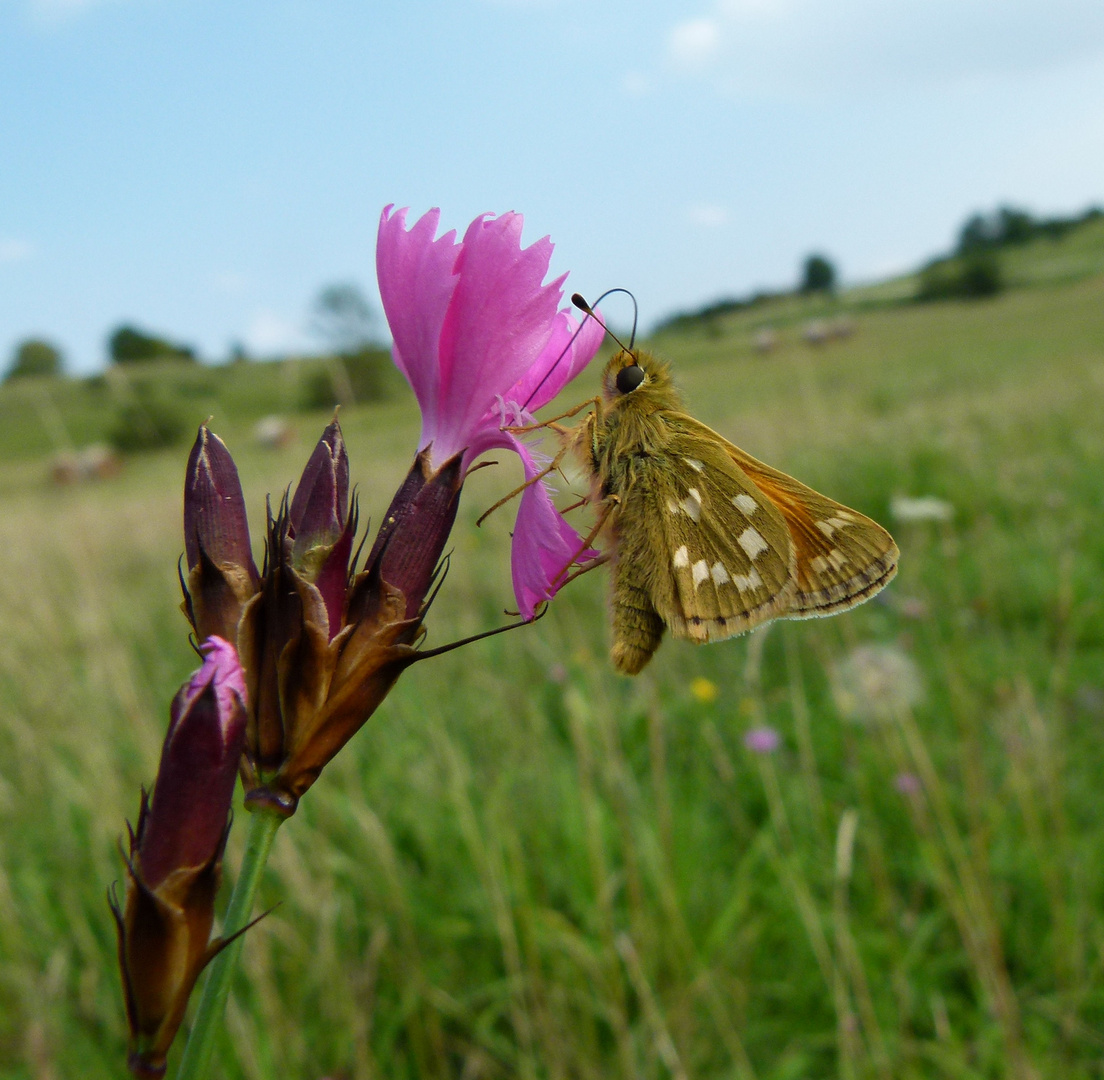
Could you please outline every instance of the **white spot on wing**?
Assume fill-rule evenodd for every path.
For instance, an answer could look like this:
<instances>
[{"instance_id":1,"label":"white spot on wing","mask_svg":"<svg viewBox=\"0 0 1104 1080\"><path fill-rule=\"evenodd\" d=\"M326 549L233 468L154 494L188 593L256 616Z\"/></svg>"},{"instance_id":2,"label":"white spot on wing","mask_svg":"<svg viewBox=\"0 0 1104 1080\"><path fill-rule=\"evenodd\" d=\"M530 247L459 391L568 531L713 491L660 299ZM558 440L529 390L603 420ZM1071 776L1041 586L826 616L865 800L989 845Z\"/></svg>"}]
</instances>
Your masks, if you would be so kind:
<instances>
[{"instance_id":1,"label":"white spot on wing","mask_svg":"<svg viewBox=\"0 0 1104 1080\"><path fill-rule=\"evenodd\" d=\"M760 533L754 527L748 526L736 541L746 553L750 559L754 560L764 551L768 549L768 545Z\"/></svg>"},{"instance_id":2,"label":"white spot on wing","mask_svg":"<svg viewBox=\"0 0 1104 1080\"><path fill-rule=\"evenodd\" d=\"M753 566L748 575L737 575L733 578L733 582L739 591L743 592L760 587L762 585L762 581L756 569Z\"/></svg>"},{"instance_id":3,"label":"white spot on wing","mask_svg":"<svg viewBox=\"0 0 1104 1080\"><path fill-rule=\"evenodd\" d=\"M715 584L719 586L731 580L728 572L725 566L719 561L712 566L711 575Z\"/></svg>"},{"instance_id":4,"label":"white spot on wing","mask_svg":"<svg viewBox=\"0 0 1104 1080\"><path fill-rule=\"evenodd\" d=\"M754 514L759 507L756 501L750 496L745 493L740 493L732 498L733 504L747 516Z\"/></svg>"},{"instance_id":5,"label":"white spot on wing","mask_svg":"<svg viewBox=\"0 0 1104 1080\"><path fill-rule=\"evenodd\" d=\"M693 564L692 573L693 582L695 589L710 577L710 572L707 561L703 559Z\"/></svg>"},{"instance_id":6,"label":"white spot on wing","mask_svg":"<svg viewBox=\"0 0 1104 1080\"><path fill-rule=\"evenodd\" d=\"M829 553L827 557L830 564L836 569L842 568L848 561L847 557L837 548L833 548Z\"/></svg>"},{"instance_id":7,"label":"white spot on wing","mask_svg":"<svg viewBox=\"0 0 1104 1080\"><path fill-rule=\"evenodd\" d=\"M684 511L694 522L698 522L700 518L702 506L702 500L699 491L695 488L690 488L687 495L680 505Z\"/></svg>"},{"instance_id":8,"label":"white spot on wing","mask_svg":"<svg viewBox=\"0 0 1104 1080\"><path fill-rule=\"evenodd\" d=\"M673 557L672 563L673 567L677 569L687 567L689 563L688 549L686 545L682 545L676 551Z\"/></svg>"},{"instance_id":9,"label":"white spot on wing","mask_svg":"<svg viewBox=\"0 0 1104 1080\"><path fill-rule=\"evenodd\" d=\"M829 568L829 560L824 556L817 556L810 560L810 565L813 571L817 573L823 573Z\"/></svg>"},{"instance_id":10,"label":"white spot on wing","mask_svg":"<svg viewBox=\"0 0 1104 1080\"><path fill-rule=\"evenodd\" d=\"M826 537L831 539L838 525L833 523L832 519L816 521L816 528Z\"/></svg>"},{"instance_id":11,"label":"white spot on wing","mask_svg":"<svg viewBox=\"0 0 1104 1080\"><path fill-rule=\"evenodd\" d=\"M668 498L667 503L667 509L672 514L677 514L680 508L678 503L674 499Z\"/></svg>"},{"instance_id":12,"label":"white spot on wing","mask_svg":"<svg viewBox=\"0 0 1104 1080\"><path fill-rule=\"evenodd\" d=\"M683 457L684 462L697 472L703 472L704 468L704 464L699 460L687 457Z\"/></svg>"}]
</instances>

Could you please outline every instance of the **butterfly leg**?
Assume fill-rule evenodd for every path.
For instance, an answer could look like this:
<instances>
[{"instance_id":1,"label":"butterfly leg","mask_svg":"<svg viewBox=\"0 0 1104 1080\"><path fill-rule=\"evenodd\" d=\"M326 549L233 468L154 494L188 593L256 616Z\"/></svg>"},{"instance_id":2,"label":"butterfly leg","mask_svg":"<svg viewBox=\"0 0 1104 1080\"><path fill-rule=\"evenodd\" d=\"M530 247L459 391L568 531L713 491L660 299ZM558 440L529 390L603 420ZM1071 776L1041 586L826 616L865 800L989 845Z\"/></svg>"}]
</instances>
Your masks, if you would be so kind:
<instances>
[{"instance_id":1,"label":"butterfly leg","mask_svg":"<svg viewBox=\"0 0 1104 1080\"><path fill-rule=\"evenodd\" d=\"M569 410L551 418L533 424L502 429L511 434L523 434L549 427L555 428L557 421L573 417L587 408L594 406L600 406L600 398L588 399Z\"/></svg>"},{"instance_id":2,"label":"butterfly leg","mask_svg":"<svg viewBox=\"0 0 1104 1080\"><path fill-rule=\"evenodd\" d=\"M582 542L579 548L568 563L553 580L553 586L563 577L568 574L569 570L590 547L605 525L609 517L620 501L616 495L611 495L607 499L597 521ZM589 569L606 562L609 556L601 556L588 562L585 569ZM564 584L578 576L577 571L565 580Z\"/></svg>"},{"instance_id":3,"label":"butterfly leg","mask_svg":"<svg viewBox=\"0 0 1104 1080\"><path fill-rule=\"evenodd\" d=\"M558 590L563 588L583 575L609 562L611 557L611 553L602 553L575 570L564 579L562 583L557 586Z\"/></svg>"},{"instance_id":4,"label":"butterfly leg","mask_svg":"<svg viewBox=\"0 0 1104 1080\"><path fill-rule=\"evenodd\" d=\"M488 509L476 521L477 528L496 510L521 494L532 485L542 480L551 473L558 469L569 448L564 446L556 455L548 466L521 485L500 499Z\"/></svg>"}]
</instances>

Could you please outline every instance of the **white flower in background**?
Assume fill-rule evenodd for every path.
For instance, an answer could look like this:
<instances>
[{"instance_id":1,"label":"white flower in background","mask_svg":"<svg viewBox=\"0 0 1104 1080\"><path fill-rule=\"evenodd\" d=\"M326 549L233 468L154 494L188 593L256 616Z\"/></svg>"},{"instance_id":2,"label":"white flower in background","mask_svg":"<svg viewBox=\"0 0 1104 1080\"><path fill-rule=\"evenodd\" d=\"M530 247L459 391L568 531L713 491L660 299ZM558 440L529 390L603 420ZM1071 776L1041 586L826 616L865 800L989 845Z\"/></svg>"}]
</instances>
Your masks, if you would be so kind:
<instances>
[{"instance_id":1,"label":"white flower in background","mask_svg":"<svg viewBox=\"0 0 1104 1080\"><path fill-rule=\"evenodd\" d=\"M855 648L832 667L832 684L838 708L845 717L859 723L891 720L923 699L923 683L918 667L910 657L897 647L889 645L865 645Z\"/></svg>"},{"instance_id":2,"label":"white flower in background","mask_svg":"<svg viewBox=\"0 0 1104 1080\"><path fill-rule=\"evenodd\" d=\"M950 521L954 515L954 506L947 501L933 496L916 497L894 496L890 503L890 512L895 521L902 523L932 521L939 522Z\"/></svg>"}]
</instances>

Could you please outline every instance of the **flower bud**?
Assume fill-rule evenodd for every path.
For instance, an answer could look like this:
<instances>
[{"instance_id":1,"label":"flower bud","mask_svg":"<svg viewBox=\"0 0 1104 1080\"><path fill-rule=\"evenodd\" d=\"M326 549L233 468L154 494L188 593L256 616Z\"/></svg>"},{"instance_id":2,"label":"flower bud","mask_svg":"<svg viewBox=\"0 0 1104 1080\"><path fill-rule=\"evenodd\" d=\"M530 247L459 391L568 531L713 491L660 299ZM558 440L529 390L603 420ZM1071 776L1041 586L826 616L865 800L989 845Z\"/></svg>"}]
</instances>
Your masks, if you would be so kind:
<instances>
[{"instance_id":1,"label":"flower bud","mask_svg":"<svg viewBox=\"0 0 1104 1080\"><path fill-rule=\"evenodd\" d=\"M431 446L418 453L410 472L391 503L368 560L369 569L378 566L381 579L402 592L406 601L405 618L414 618L420 611L456 516L463 482L462 453L455 455L434 471L431 466Z\"/></svg>"},{"instance_id":2,"label":"flower bud","mask_svg":"<svg viewBox=\"0 0 1104 1080\"><path fill-rule=\"evenodd\" d=\"M204 663L175 697L152 798L143 793L137 828L131 832L124 909L111 899L118 930L118 947L130 1032L130 1069L140 1078L164 1075L167 1053L184 1015L190 993L201 970L225 943L210 939L231 801L245 736L246 714L244 677L233 646L214 637L203 644Z\"/></svg>"},{"instance_id":3,"label":"flower bud","mask_svg":"<svg viewBox=\"0 0 1104 1080\"><path fill-rule=\"evenodd\" d=\"M200 640L214 636L236 643L238 623L243 606L258 589L259 577L252 556L243 494L235 465L224 443L203 424L199 430L188 461L184 497L184 535L188 572L184 582L184 609Z\"/></svg>"},{"instance_id":4,"label":"flower bud","mask_svg":"<svg viewBox=\"0 0 1104 1080\"><path fill-rule=\"evenodd\" d=\"M325 602L331 639L340 628L348 574L348 566L356 525L355 514L350 515L348 456L340 428L335 419L324 431L302 474L288 513L288 538L291 543L291 565L307 581L317 586Z\"/></svg>"}]
</instances>

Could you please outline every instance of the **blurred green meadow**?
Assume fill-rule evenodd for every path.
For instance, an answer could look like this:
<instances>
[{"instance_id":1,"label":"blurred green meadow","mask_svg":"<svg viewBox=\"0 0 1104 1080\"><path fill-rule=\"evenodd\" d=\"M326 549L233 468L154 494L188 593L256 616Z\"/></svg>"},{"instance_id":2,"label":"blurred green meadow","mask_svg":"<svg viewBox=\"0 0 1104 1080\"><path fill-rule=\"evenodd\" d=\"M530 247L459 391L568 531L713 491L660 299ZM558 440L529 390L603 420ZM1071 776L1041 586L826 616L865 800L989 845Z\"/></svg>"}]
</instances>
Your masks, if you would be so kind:
<instances>
[{"instance_id":1,"label":"blurred green meadow","mask_svg":"<svg viewBox=\"0 0 1104 1080\"><path fill-rule=\"evenodd\" d=\"M888 525L901 545L901 574L880 598L834 619L775 624L748 637L704 647L668 640L641 677L625 680L608 667L604 570L572 583L540 622L414 667L280 830L260 898L271 914L248 933L215 1072L229 1078L664 1078L906 1080L1104 1076L1104 221L1061 240L1031 243L1011 256L1008 291L988 301L906 304L907 280L825 298L784 298L671 329L648 345L671 360L691 411L750 452ZM173 693L196 664L179 604L181 485L188 444L127 458L119 474L92 484L52 485L47 460L59 444L104 437L105 404L129 387L23 380L0 390L0 964L0 1077L29 1080L123 1076L125 1028L106 887L122 877L118 842L154 772ZM330 413L299 411L301 371L253 363L223 369L164 367L143 374L186 410L191 428L209 416L236 456L259 545L265 501L295 479ZM503 455L466 484L447 580L429 620L429 646L499 625L511 604L508 508L475 529L477 515L521 477ZM341 413L363 517L379 517L411 462L419 427L413 397L403 387ZM273 449L253 436L259 417L285 412L298 440ZM847 320L848 333L812 346L802 339L809 319ZM243 830L240 809L225 867L232 878ZM598 362L576 385L578 401L597 387Z\"/></svg>"}]
</instances>

